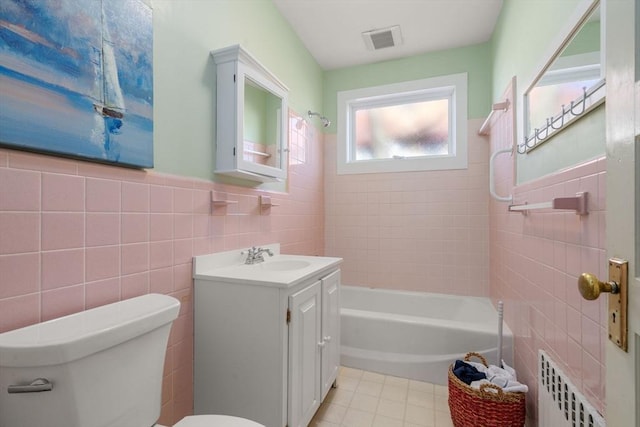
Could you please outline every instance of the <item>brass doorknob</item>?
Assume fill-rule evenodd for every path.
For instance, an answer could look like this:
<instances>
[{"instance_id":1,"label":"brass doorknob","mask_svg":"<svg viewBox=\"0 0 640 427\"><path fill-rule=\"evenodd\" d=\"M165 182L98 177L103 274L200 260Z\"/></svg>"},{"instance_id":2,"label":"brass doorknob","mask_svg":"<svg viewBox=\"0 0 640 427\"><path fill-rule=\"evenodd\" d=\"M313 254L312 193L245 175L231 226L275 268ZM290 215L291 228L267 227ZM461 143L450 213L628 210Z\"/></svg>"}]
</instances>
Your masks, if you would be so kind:
<instances>
[{"instance_id":1,"label":"brass doorknob","mask_svg":"<svg viewBox=\"0 0 640 427\"><path fill-rule=\"evenodd\" d=\"M595 275L588 273L582 273L578 280L578 286L580 294L587 300L594 300L598 298L601 292L606 292L614 294L619 293L619 284L613 281L607 282L601 282Z\"/></svg>"}]
</instances>

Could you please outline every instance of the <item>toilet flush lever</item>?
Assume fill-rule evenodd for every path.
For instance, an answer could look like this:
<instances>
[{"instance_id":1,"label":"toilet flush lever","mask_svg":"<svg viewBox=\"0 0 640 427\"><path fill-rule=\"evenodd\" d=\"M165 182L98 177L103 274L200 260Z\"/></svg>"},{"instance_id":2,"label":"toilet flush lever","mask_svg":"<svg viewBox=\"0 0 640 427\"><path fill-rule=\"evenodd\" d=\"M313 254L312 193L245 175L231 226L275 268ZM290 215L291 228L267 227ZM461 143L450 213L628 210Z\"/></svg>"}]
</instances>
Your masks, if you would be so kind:
<instances>
[{"instance_id":1,"label":"toilet flush lever","mask_svg":"<svg viewBox=\"0 0 640 427\"><path fill-rule=\"evenodd\" d=\"M53 389L53 384L48 380L44 378L37 378L29 384L23 385L8 385L8 393L12 394L17 393L28 393L50 391Z\"/></svg>"}]
</instances>

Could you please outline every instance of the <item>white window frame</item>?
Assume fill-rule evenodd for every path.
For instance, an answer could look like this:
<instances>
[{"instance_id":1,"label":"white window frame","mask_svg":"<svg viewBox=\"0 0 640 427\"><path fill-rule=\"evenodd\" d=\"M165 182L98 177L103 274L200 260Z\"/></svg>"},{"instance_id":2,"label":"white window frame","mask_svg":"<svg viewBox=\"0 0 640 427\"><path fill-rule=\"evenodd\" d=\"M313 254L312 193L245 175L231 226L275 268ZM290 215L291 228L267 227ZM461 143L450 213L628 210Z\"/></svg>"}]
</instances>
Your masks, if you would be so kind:
<instances>
[{"instance_id":1,"label":"white window frame","mask_svg":"<svg viewBox=\"0 0 640 427\"><path fill-rule=\"evenodd\" d=\"M467 73L456 74L338 92L337 97L337 174L354 174L456 169L466 169L468 165L467 144ZM354 109L366 106L373 107L390 103L397 104L416 102L416 97L420 100L441 99L449 96L449 122L450 154L388 159L355 160L355 150L352 143L355 139L353 135Z\"/></svg>"}]
</instances>

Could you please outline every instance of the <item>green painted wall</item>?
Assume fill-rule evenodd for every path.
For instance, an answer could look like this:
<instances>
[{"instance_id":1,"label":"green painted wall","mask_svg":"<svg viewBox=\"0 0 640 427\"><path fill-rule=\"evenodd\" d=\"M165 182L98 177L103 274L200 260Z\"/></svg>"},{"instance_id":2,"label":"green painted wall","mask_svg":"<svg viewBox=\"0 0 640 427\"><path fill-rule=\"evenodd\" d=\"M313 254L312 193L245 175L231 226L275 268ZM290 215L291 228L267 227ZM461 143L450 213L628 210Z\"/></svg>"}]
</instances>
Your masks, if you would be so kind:
<instances>
[{"instance_id":1,"label":"green painted wall","mask_svg":"<svg viewBox=\"0 0 640 427\"><path fill-rule=\"evenodd\" d=\"M336 129L335 119L337 112L337 92L345 90L382 85L464 72L468 72L468 86L469 90L468 105L468 118L478 118L488 114L491 93L490 89L491 73L490 44L485 43L466 47L436 52L366 65L349 67L325 72L324 83L324 102L323 113L333 122L326 132L335 133Z\"/></svg>"},{"instance_id":2,"label":"green painted wall","mask_svg":"<svg viewBox=\"0 0 640 427\"><path fill-rule=\"evenodd\" d=\"M322 80L323 72L270 0L153 0L154 40L154 152L155 170L166 173L223 181L218 177L214 177L216 88L215 65L209 54L212 50L239 43L289 87L289 107L300 114L309 109L318 110L322 108Z\"/></svg>"},{"instance_id":3,"label":"green painted wall","mask_svg":"<svg viewBox=\"0 0 640 427\"><path fill-rule=\"evenodd\" d=\"M561 34L568 33L572 22L578 18L576 11L585 4L585 0L508 0L503 3L503 7L491 41L491 52L493 59L492 90L494 100L499 100L512 77L516 75L518 96L517 109L522 109L522 96L562 41ZM517 183L523 183L603 155L605 151L603 106L596 111L592 112L566 130L558 133L530 154L518 155L516 159ZM523 139L523 127L522 112L519 110L518 141Z\"/></svg>"}]
</instances>

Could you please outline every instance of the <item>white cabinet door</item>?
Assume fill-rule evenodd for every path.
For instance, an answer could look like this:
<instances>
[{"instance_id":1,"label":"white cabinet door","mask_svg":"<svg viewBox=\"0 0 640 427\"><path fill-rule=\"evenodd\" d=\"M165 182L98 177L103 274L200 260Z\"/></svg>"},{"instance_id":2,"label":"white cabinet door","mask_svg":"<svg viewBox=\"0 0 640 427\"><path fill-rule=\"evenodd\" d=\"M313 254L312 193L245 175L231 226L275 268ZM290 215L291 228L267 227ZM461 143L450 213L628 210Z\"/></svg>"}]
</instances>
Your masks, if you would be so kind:
<instances>
[{"instance_id":1,"label":"white cabinet door","mask_svg":"<svg viewBox=\"0 0 640 427\"><path fill-rule=\"evenodd\" d=\"M289 329L289 387L288 400L289 404L288 413L289 427L306 427L319 407L321 401L320 390L320 368L321 348L324 344L321 335L321 282L317 281L313 284L290 296L289 301L289 307L291 314Z\"/></svg>"},{"instance_id":2,"label":"white cabinet door","mask_svg":"<svg viewBox=\"0 0 640 427\"><path fill-rule=\"evenodd\" d=\"M340 328L339 295L340 271L339 269L321 280L322 284L322 338L324 345L322 348L322 359L321 380L322 387L321 396L323 400L337 377L339 368L340 346Z\"/></svg>"}]
</instances>

